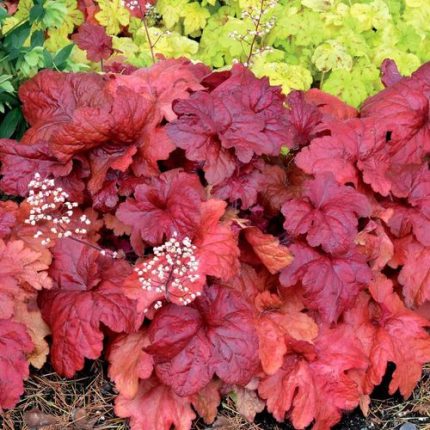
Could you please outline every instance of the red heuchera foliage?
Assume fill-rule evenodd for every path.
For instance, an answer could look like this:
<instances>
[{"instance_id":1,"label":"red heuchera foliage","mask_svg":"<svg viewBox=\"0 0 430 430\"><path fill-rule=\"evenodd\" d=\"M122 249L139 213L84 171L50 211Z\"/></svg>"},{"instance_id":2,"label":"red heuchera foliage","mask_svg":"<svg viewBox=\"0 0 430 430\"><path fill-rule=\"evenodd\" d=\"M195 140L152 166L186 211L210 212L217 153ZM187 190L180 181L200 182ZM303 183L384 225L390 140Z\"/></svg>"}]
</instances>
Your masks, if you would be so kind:
<instances>
[{"instance_id":1,"label":"red heuchera foliage","mask_svg":"<svg viewBox=\"0 0 430 430\"><path fill-rule=\"evenodd\" d=\"M151 179L149 184L137 185L134 193L135 199L129 199L120 205L116 215L121 222L131 227L131 243L137 252L143 248L143 242L152 245L160 245L165 237L171 237L174 232L182 236L193 236L201 220L201 203L204 196L204 189L197 176L176 170L171 170Z\"/></svg>"},{"instance_id":2,"label":"red heuchera foliage","mask_svg":"<svg viewBox=\"0 0 430 430\"><path fill-rule=\"evenodd\" d=\"M279 422L289 418L295 427L328 430L340 420L342 412L359 407L366 413L373 389L382 381L389 363L395 364L388 392L410 396L425 363L430 361L430 281L430 210L429 133L430 65L425 65L410 77L401 77L392 61L384 61L382 73L385 89L367 100L360 112L318 89L286 95L239 64L228 71L213 73L205 66L182 59L159 61L151 68L115 73L118 68L112 64L104 74L43 71L20 87L19 94L29 127L21 141L0 139L1 191L27 198L29 184L38 172L40 180L51 179L80 206L63 212L68 222L47 231L50 242L42 246L36 213L28 201L0 203L0 411L14 406L22 392L31 365L41 368L49 351L54 370L69 377L84 366L85 359L96 359L105 352L109 365L108 373L119 393L114 406L118 416L130 418L132 429L189 430L197 415L212 424L223 395L235 390L238 410L251 421L265 406ZM98 30L94 16L97 6L93 1L79 1L90 22L81 31L91 30L89 56L106 59L110 44ZM66 230L88 219L86 231ZM291 149L286 157L279 155L282 145ZM45 338L51 333L50 350Z\"/></svg>"},{"instance_id":3,"label":"red heuchera foliage","mask_svg":"<svg viewBox=\"0 0 430 430\"><path fill-rule=\"evenodd\" d=\"M294 256L293 263L282 271L280 278L281 285L285 287L292 287L301 284L304 292L304 302L309 308L318 310L322 317L328 321L336 321L343 311L351 306L359 292L372 278L371 270L366 264L366 258L354 248L342 255L328 255L303 244L297 243L290 246Z\"/></svg>"},{"instance_id":4,"label":"red heuchera foliage","mask_svg":"<svg viewBox=\"0 0 430 430\"><path fill-rule=\"evenodd\" d=\"M170 386L179 395L184 396L196 393L207 385L215 372L225 383L246 385L258 369L258 356L256 348L257 336L252 321L252 313L245 300L236 292L216 286L207 289L202 297L197 299L192 307L184 309L175 305L168 305L156 315L148 333L152 344L146 350L154 356L156 372L161 381ZM171 332L174 326L174 333Z\"/></svg>"},{"instance_id":5,"label":"red heuchera foliage","mask_svg":"<svg viewBox=\"0 0 430 430\"><path fill-rule=\"evenodd\" d=\"M124 281L131 271L130 265L123 260L113 261L110 257L101 255L99 251L70 239L64 239L57 244L53 251L54 260L49 273L54 282L53 288L40 297L42 314L52 330L53 341L51 351L51 358L57 372L66 376L71 376L84 365L84 358L98 358L102 350L103 336L101 329L102 323L113 331L126 333L136 331L142 323L143 317L137 312L135 304L123 294L122 287Z\"/></svg>"},{"instance_id":6,"label":"red heuchera foliage","mask_svg":"<svg viewBox=\"0 0 430 430\"><path fill-rule=\"evenodd\" d=\"M284 227L289 234L295 237L305 234L308 243L313 247L321 246L327 253L341 253L350 249L357 234L358 217L368 217L371 212L371 208L365 196L349 186L339 185L331 174L322 173L313 180L305 182L302 189L302 199L287 200L281 209L285 219Z\"/></svg>"},{"instance_id":7,"label":"red heuchera foliage","mask_svg":"<svg viewBox=\"0 0 430 430\"><path fill-rule=\"evenodd\" d=\"M168 134L178 147L184 149L188 159L202 163L206 178L209 184L219 184L231 176L242 163L249 163L255 155L278 155L281 147L287 137L287 122L286 113L283 107L284 98L279 88L271 87L267 79L256 80L249 70L240 65L235 65L227 78L212 91L195 93L188 100L176 102L173 110L178 116L178 120L167 126Z\"/></svg>"},{"instance_id":8,"label":"red heuchera foliage","mask_svg":"<svg viewBox=\"0 0 430 430\"><path fill-rule=\"evenodd\" d=\"M6 408L13 408L18 401L24 390L23 380L29 376L29 368L26 355L32 351L34 347L30 337L24 326L8 319L0 319L0 409L0 413Z\"/></svg>"},{"instance_id":9,"label":"red heuchera foliage","mask_svg":"<svg viewBox=\"0 0 430 430\"><path fill-rule=\"evenodd\" d=\"M337 181L342 184L351 183L357 186L359 179L370 185L374 191L385 196L390 192L391 182L387 174L391 166L388 146L386 140L385 132L372 117L367 119L353 119L343 122L336 122L332 123L330 135L314 139L310 145L302 150L296 157L296 164L307 173L315 175L328 171L333 173Z\"/></svg>"},{"instance_id":10,"label":"red heuchera foliage","mask_svg":"<svg viewBox=\"0 0 430 430\"><path fill-rule=\"evenodd\" d=\"M342 324L333 329L320 328L320 334L314 343L298 342L290 346L290 350L286 355L282 367L273 375L265 377L259 385L259 393L262 398L267 400L268 410L281 422L288 413L294 426L299 429L305 428L315 420L313 428L321 430L328 429L339 421L342 410L349 410L354 408L359 404L360 394L360 389L351 373L355 371L364 372L368 366L367 358L352 330Z\"/></svg>"}]
</instances>

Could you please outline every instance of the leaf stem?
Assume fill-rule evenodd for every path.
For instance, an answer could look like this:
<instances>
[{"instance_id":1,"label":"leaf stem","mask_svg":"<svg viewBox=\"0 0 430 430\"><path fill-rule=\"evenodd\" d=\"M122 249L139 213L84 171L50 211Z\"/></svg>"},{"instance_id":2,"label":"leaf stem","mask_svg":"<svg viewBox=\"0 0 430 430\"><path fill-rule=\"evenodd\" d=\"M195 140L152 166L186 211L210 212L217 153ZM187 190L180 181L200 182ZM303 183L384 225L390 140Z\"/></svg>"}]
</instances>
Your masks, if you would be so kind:
<instances>
[{"instance_id":1,"label":"leaf stem","mask_svg":"<svg viewBox=\"0 0 430 430\"><path fill-rule=\"evenodd\" d=\"M322 71L321 74L320 84L319 87L321 91L322 89L322 88L324 81L325 75L325 71Z\"/></svg>"}]
</instances>

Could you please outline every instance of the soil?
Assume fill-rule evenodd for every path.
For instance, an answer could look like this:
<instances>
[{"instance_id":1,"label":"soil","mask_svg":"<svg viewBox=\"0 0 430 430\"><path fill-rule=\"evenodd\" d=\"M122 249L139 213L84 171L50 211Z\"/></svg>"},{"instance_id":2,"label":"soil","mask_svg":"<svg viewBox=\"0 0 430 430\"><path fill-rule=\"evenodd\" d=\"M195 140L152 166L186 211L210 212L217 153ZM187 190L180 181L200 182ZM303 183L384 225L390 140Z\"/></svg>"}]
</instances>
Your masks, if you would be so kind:
<instances>
[{"instance_id":1,"label":"soil","mask_svg":"<svg viewBox=\"0 0 430 430\"><path fill-rule=\"evenodd\" d=\"M358 410L348 415L345 415L340 424L333 428L333 430L377 430L372 423L368 423L359 410ZM267 430L295 430L289 423L277 423L271 415L265 412L264 412L256 416L255 423L259 425L262 429Z\"/></svg>"}]
</instances>

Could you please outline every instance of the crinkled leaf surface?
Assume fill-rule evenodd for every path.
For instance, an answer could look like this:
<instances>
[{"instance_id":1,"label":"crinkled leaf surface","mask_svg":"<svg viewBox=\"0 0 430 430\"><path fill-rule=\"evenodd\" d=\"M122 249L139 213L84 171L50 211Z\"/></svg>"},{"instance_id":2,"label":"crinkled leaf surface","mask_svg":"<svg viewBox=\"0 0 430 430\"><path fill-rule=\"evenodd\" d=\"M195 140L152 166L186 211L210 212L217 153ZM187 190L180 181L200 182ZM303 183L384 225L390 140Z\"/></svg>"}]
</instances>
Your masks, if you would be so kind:
<instances>
[{"instance_id":1,"label":"crinkled leaf surface","mask_svg":"<svg viewBox=\"0 0 430 430\"><path fill-rule=\"evenodd\" d=\"M401 394L406 398L410 396L422 373L422 365L430 359L430 349L429 336L426 330L428 322L412 311L406 308L397 294L393 293L393 286L391 281L382 275L377 275L370 287L371 297L363 293L354 308L346 313L346 322L352 325L370 359L370 366L367 372L365 383L365 388L369 394L376 385L380 384L385 373L388 362L393 362L396 366L389 388L390 394L394 394L398 388Z\"/></svg>"},{"instance_id":2,"label":"crinkled leaf surface","mask_svg":"<svg viewBox=\"0 0 430 430\"><path fill-rule=\"evenodd\" d=\"M196 300L192 306L184 308L174 305L168 305L157 313L149 330L151 345L146 350L153 355L156 364L155 368L158 376L165 384L170 385L177 394L183 396L194 394L207 385L215 373L225 382L244 385L252 378L258 368L258 340L252 320L251 310L238 293L223 287L213 286L207 289L204 295Z\"/></svg>"},{"instance_id":3,"label":"crinkled leaf surface","mask_svg":"<svg viewBox=\"0 0 430 430\"><path fill-rule=\"evenodd\" d=\"M284 228L295 237L305 233L309 244L314 247L321 245L326 252L335 253L344 252L352 246L356 234L357 234L358 217L366 217L370 215L371 209L366 197L349 186L339 185L331 174L324 173L309 181L303 187L303 198L289 200L283 205L282 212L285 218Z\"/></svg>"},{"instance_id":4,"label":"crinkled leaf surface","mask_svg":"<svg viewBox=\"0 0 430 430\"><path fill-rule=\"evenodd\" d=\"M69 239L60 240L54 250L54 260L50 273L54 281L54 288L40 298L42 313L52 332L53 341L51 349L51 359L56 371L60 374L70 377L83 367L85 358L95 359L100 356L103 346L104 337L101 324L105 325L115 332L132 332L138 330L143 318L136 310L135 302L126 297L121 288L122 283L131 271L129 264L124 261L116 260L101 255L98 251Z\"/></svg>"},{"instance_id":5,"label":"crinkled leaf surface","mask_svg":"<svg viewBox=\"0 0 430 430\"><path fill-rule=\"evenodd\" d=\"M132 228L131 241L137 252L142 248L142 241L151 244L161 244L166 237L170 238L175 232L182 236L193 236L201 220L201 202L203 198L203 189L197 177L177 170L172 170L161 175L157 178L153 178L149 184L138 185L135 190L134 197L121 204L116 214L119 220Z\"/></svg>"},{"instance_id":6,"label":"crinkled leaf surface","mask_svg":"<svg viewBox=\"0 0 430 430\"><path fill-rule=\"evenodd\" d=\"M289 246L294 258L292 264L282 271L280 277L281 284L286 287L291 287L301 282L305 292L305 305L311 309L318 310L326 321L336 321L342 312L351 307L359 293L371 280L372 274L364 256L354 249L341 256L332 257L302 244L298 243Z\"/></svg>"},{"instance_id":7,"label":"crinkled leaf surface","mask_svg":"<svg viewBox=\"0 0 430 430\"><path fill-rule=\"evenodd\" d=\"M267 400L268 409L278 421L283 421L287 412L295 428L305 428L315 419L314 429L328 429L340 420L342 410L352 410L359 404L360 393L357 385L347 372L355 369L362 370L367 369L368 362L359 342L353 336L352 330L343 324L334 329L324 330L320 334L314 346L307 344L300 344L296 346L296 352L287 355L282 366L274 375L264 378L261 382L258 389L260 397Z\"/></svg>"}]
</instances>

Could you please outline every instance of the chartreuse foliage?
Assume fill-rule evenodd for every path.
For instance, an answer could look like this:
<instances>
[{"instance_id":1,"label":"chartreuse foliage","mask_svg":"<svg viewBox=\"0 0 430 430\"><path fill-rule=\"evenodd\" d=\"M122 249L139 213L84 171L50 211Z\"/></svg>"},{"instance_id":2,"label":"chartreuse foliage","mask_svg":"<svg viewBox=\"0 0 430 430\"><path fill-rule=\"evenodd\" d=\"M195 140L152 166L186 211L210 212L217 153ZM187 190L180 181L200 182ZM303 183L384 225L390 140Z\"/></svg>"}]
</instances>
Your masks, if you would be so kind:
<instances>
[{"instance_id":1,"label":"chartreuse foliage","mask_svg":"<svg viewBox=\"0 0 430 430\"><path fill-rule=\"evenodd\" d=\"M20 0L15 15L4 19L3 33L23 20L33 21L32 30L46 29L46 41L29 52L22 61L21 75L32 75L41 67L54 67L53 63L44 57L51 56L71 43L70 36L83 21L103 26L112 40L113 53L112 62L121 61L139 67L152 65L151 44L154 53L169 58L183 56L202 62L214 68L229 68L234 61L247 62L250 46L246 37L256 29L249 10L259 11L262 3L266 10L270 3L277 3L263 18L262 23L274 22L270 31L259 33L253 46L254 55L250 66L257 76L268 76L273 84L281 84L286 94L292 89L306 90L315 85L330 93L338 96L353 106L358 106L369 95L380 89L379 68L385 57L395 60L401 73L408 74L430 58L430 31L427 24L430 18L430 3L420 0L278 0L151 0L156 9L146 13L146 0L114 0ZM81 49L74 48L71 56L76 70L86 64L94 69L100 66L89 63ZM147 30L141 20L145 13Z\"/></svg>"},{"instance_id":2,"label":"chartreuse foliage","mask_svg":"<svg viewBox=\"0 0 430 430\"><path fill-rule=\"evenodd\" d=\"M271 50L254 56L252 70L259 76L268 75L273 84L281 84L286 94L292 89L305 90L315 85L355 106L359 105L366 97L380 89L379 68L385 58L394 59L402 73L409 74L421 64L430 59L430 31L428 25L430 17L430 3L423 0L278 0L276 6L264 17L263 21L273 20L274 25L269 33L258 36L253 50L270 46ZM155 52L168 57L185 56L216 68L229 67L235 61L246 62L250 46L239 39L256 28L247 12L252 8L258 11L262 1L265 8L270 0L157 0L156 5L157 16L148 17L149 34L152 40L157 40ZM127 1L88 0L84 2L87 19L104 26L109 34L114 37L113 47L135 66L148 66L151 62L146 32L142 25L141 16ZM143 8L146 2L139 0Z\"/></svg>"},{"instance_id":3,"label":"chartreuse foliage","mask_svg":"<svg viewBox=\"0 0 430 430\"><path fill-rule=\"evenodd\" d=\"M360 406L366 414L373 390L382 382L390 361L397 367L389 377L389 392L410 396L430 355L429 315L430 285L430 147L429 128L430 62L408 77L402 77L393 62L384 62L383 81L387 88L366 99L360 111L317 89L285 95L266 78L258 79L247 67L237 64L230 71L214 72L202 64L172 58L138 70L78 73L44 70L19 87L19 96L29 128L20 140L0 139L0 191L22 198L0 204L0 410L13 407L20 397L31 365L41 368L48 354L56 372L69 378L84 367L85 360L104 356L109 363L109 376L118 390L114 412L129 419L132 430L189 430L199 414L207 424L214 422L222 396L228 394L250 421L265 407L279 421L290 420L296 429L330 430L344 413ZM96 24L86 23L74 37L93 59L103 59L111 53L110 38ZM286 155L278 155L284 145L290 150Z\"/></svg>"}]
</instances>

